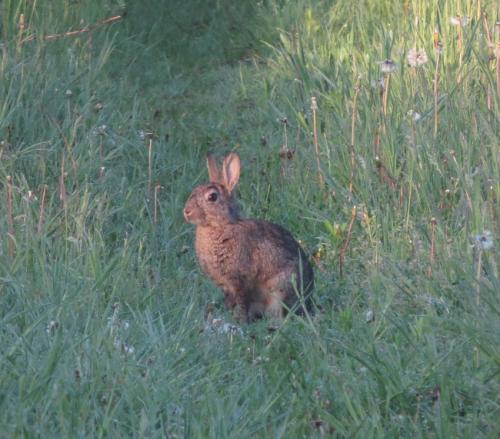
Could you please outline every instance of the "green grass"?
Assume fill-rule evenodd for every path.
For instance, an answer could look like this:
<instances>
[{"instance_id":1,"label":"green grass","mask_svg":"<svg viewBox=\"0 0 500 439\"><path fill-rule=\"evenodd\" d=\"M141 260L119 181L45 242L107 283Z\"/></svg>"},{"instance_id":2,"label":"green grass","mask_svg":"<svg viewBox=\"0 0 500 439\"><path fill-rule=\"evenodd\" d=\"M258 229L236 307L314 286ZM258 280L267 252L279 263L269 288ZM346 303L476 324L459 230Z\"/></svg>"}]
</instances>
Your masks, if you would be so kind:
<instances>
[{"instance_id":1,"label":"green grass","mask_svg":"<svg viewBox=\"0 0 500 439\"><path fill-rule=\"evenodd\" d=\"M495 64L488 38L498 45L498 5L492 1L287 1L239 2L228 1L20 1L6 0L0 6L0 187L0 427L2 437L145 437L234 438L387 437L494 438L500 434L500 284L498 278L499 102ZM212 316L232 322L222 305L222 294L198 269L193 249L193 227L183 221L182 208L192 188L207 179L204 156L209 150L221 155L235 149L241 155L243 168L239 194L244 214L277 222L289 228L315 258L317 315L310 318L289 317L276 332L268 333L266 321L243 327L243 334L210 326ZM386 115L378 81L382 78L379 62L389 58L398 65L389 82ZM79 29L126 11L125 19L80 34L48 40L42 37ZM438 66L438 126L434 134L436 54L432 45L435 28L444 47ZM319 183L313 136L311 97L317 97L317 135L324 186ZM407 67L406 54L413 48L425 49L429 62L418 68ZM482 250L473 237L490 230L494 247ZM467 15L470 21L461 30L448 21L455 15ZM286 139L288 148L296 152L286 164L279 153ZM422 117L414 123L408 112L417 111ZM24 31L18 26L21 12L25 19Z\"/></svg>"}]
</instances>

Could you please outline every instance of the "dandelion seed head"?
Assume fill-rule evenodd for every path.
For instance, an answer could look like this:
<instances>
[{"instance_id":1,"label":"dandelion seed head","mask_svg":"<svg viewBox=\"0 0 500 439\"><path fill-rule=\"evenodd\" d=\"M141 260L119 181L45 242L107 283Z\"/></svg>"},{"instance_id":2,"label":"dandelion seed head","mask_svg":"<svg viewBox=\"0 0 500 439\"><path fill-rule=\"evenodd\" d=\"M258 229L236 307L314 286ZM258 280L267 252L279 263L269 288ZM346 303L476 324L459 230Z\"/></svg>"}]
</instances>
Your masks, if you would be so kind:
<instances>
[{"instance_id":1,"label":"dandelion seed head","mask_svg":"<svg viewBox=\"0 0 500 439\"><path fill-rule=\"evenodd\" d=\"M465 15L464 16L456 15L458 16L450 17L449 22L451 25L455 26L459 26L463 27L467 25L469 22L469 17Z\"/></svg>"},{"instance_id":2,"label":"dandelion seed head","mask_svg":"<svg viewBox=\"0 0 500 439\"><path fill-rule=\"evenodd\" d=\"M318 111L318 107L316 97L311 97L311 111Z\"/></svg>"},{"instance_id":3,"label":"dandelion seed head","mask_svg":"<svg viewBox=\"0 0 500 439\"><path fill-rule=\"evenodd\" d=\"M488 250L492 249L494 245L493 240L493 235L491 231L485 230L480 234L476 235L473 237L474 243L474 247L475 247L481 250Z\"/></svg>"},{"instance_id":4,"label":"dandelion seed head","mask_svg":"<svg viewBox=\"0 0 500 439\"><path fill-rule=\"evenodd\" d=\"M409 66L414 68L419 67L427 63L428 62L428 58L426 53L424 49L419 49L411 48L407 55L407 61Z\"/></svg>"},{"instance_id":5,"label":"dandelion seed head","mask_svg":"<svg viewBox=\"0 0 500 439\"><path fill-rule=\"evenodd\" d=\"M371 80L370 82L370 86L375 89L380 89L378 90L383 91L385 87L384 85L384 81L383 79L380 79L376 80Z\"/></svg>"},{"instance_id":6,"label":"dandelion seed head","mask_svg":"<svg viewBox=\"0 0 500 439\"><path fill-rule=\"evenodd\" d=\"M385 59L387 60L381 61L379 63L380 69L382 73L386 74L390 74L394 72L395 71L397 67L395 63L390 59Z\"/></svg>"},{"instance_id":7,"label":"dandelion seed head","mask_svg":"<svg viewBox=\"0 0 500 439\"><path fill-rule=\"evenodd\" d=\"M73 94L72 90L68 89L67 89L65 93L67 97L69 97L73 96Z\"/></svg>"}]
</instances>

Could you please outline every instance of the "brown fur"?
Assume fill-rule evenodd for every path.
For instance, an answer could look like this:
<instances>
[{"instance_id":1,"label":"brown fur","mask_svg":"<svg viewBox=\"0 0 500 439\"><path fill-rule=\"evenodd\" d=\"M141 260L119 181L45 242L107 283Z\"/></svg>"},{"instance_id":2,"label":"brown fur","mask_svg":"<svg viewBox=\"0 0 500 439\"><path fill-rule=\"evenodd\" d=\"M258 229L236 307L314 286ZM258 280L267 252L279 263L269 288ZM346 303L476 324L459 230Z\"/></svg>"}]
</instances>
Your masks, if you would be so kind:
<instances>
[{"instance_id":1,"label":"brown fur","mask_svg":"<svg viewBox=\"0 0 500 439\"><path fill-rule=\"evenodd\" d=\"M305 254L298 243L288 231L279 225L260 220L241 218L237 204L232 195L233 190L238 182L240 173L240 160L237 154L231 153L224 160L222 169L218 168L212 156L206 157L211 182L194 189L185 206L184 213L186 220L196 225L196 253L202 268L224 292L226 306L237 313L238 318L248 321L252 321L263 316L282 318L287 308L295 308L296 313L303 313L305 308L311 311L311 294L314 282L312 268ZM303 303L299 303L299 294L303 294Z\"/></svg>"}]
</instances>

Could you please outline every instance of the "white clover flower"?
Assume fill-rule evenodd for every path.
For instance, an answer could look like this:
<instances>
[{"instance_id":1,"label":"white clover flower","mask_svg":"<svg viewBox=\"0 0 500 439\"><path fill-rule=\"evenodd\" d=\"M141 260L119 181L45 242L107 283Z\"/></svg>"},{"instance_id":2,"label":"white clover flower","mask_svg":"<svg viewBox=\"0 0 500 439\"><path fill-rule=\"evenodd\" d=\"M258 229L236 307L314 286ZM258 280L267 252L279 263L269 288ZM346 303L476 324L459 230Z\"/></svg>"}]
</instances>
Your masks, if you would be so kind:
<instances>
[{"instance_id":1,"label":"white clover flower","mask_svg":"<svg viewBox=\"0 0 500 439\"><path fill-rule=\"evenodd\" d=\"M493 242L493 236L491 232L487 230L485 230L480 234L476 235L473 237L474 241L474 246L479 249L483 250L487 250L492 249L494 245Z\"/></svg>"},{"instance_id":2,"label":"white clover flower","mask_svg":"<svg viewBox=\"0 0 500 439\"><path fill-rule=\"evenodd\" d=\"M414 48L411 48L407 55L407 61L409 66L415 68L423 65L427 63L428 62L428 58L426 53L424 49L420 49L418 50Z\"/></svg>"}]
</instances>

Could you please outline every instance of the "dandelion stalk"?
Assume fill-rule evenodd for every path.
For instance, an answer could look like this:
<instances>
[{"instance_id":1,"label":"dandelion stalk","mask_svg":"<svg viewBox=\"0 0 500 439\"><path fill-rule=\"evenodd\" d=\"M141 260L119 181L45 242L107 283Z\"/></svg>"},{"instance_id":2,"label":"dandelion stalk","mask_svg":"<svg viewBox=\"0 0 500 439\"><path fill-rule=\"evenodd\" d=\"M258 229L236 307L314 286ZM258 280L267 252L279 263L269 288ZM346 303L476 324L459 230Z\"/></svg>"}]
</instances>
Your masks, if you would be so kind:
<instances>
[{"instance_id":1,"label":"dandelion stalk","mask_svg":"<svg viewBox=\"0 0 500 439\"><path fill-rule=\"evenodd\" d=\"M429 260L430 264L428 268L428 276L431 277L432 275L432 268L436 258L436 243L435 245L436 237L436 225L437 223L436 218L432 217L430 223L431 221L431 244L430 255Z\"/></svg>"},{"instance_id":2,"label":"dandelion stalk","mask_svg":"<svg viewBox=\"0 0 500 439\"><path fill-rule=\"evenodd\" d=\"M385 133L386 127L386 120L388 108L388 100L390 85L390 79L391 75L396 69L396 65L391 59L387 59L384 61L380 62L380 68L384 78L383 85L382 106L382 110L384 118L381 129L382 133Z\"/></svg>"},{"instance_id":3,"label":"dandelion stalk","mask_svg":"<svg viewBox=\"0 0 500 439\"><path fill-rule=\"evenodd\" d=\"M434 77L433 84L434 108L434 129L433 133L434 139L437 137L438 127L438 103L439 81L439 71L441 54L442 50L442 46L439 38L439 34L437 30L434 33L434 45L436 56L436 61Z\"/></svg>"},{"instance_id":4,"label":"dandelion stalk","mask_svg":"<svg viewBox=\"0 0 500 439\"><path fill-rule=\"evenodd\" d=\"M64 210L66 213L66 202L67 196L65 184L66 171L65 170L65 157L64 152L63 152L61 160L61 166L59 184L59 198L62 204Z\"/></svg>"},{"instance_id":5,"label":"dandelion stalk","mask_svg":"<svg viewBox=\"0 0 500 439\"><path fill-rule=\"evenodd\" d=\"M461 25L459 25L458 28L458 39L459 59L459 74L456 82L460 82L460 73L463 61L463 30Z\"/></svg>"},{"instance_id":6,"label":"dandelion stalk","mask_svg":"<svg viewBox=\"0 0 500 439\"><path fill-rule=\"evenodd\" d=\"M383 104L383 112L384 116L387 116L388 99L389 93L390 77L391 77L390 73L386 73L384 76L384 85Z\"/></svg>"},{"instance_id":7,"label":"dandelion stalk","mask_svg":"<svg viewBox=\"0 0 500 439\"><path fill-rule=\"evenodd\" d=\"M149 136L148 147L148 181L147 192L149 198L151 196L152 180L152 176L153 156L153 135Z\"/></svg>"},{"instance_id":8,"label":"dandelion stalk","mask_svg":"<svg viewBox=\"0 0 500 439\"><path fill-rule=\"evenodd\" d=\"M158 198L159 192L161 188L161 186L158 182L155 186L154 191L154 224L157 224L158 220L158 209L159 211Z\"/></svg>"},{"instance_id":9,"label":"dandelion stalk","mask_svg":"<svg viewBox=\"0 0 500 439\"><path fill-rule=\"evenodd\" d=\"M323 174L322 174L320 161L319 148L317 128L317 115L318 107L316 98L312 96L311 101L311 106L313 121L313 138L316 157L317 166L319 183L321 188L323 188L325 183Z\"/></svg>"},{"instance_id":10,"label":"dandelion stalk","mask_svg":"<svg viewBox=\"0 0 500 439\"><path fill-rule=\"evenodd\" d=\"M287 117L283 117L279 120L283 126L283 144L280 150L279 154L281 159L282 159L281 164L280 173L282 177L286 177L288 173L288 165L289 161L293 156L293 151L290 150L288 146L288 136L287 132L288 122Z\"/></svg>"},{"instance_id":11,"label":"dandelion stalk","mask_svg":"<svg viewBox=\"0 0 500 439\"><path fill-rule=\"evenodd\" d=\"M25 31L25 18L24 14L21 13L19 16L18 27L18 36L16 48L17 53L20 53Z\"/></svg>"},{"instance_id":12,"label":"dandelion stalk","mask_svg":"<svg viewBox=\"0 0 500 439\"><path fill-rule=\"evenodd\" d=\"M360 90L360 84L361 76L358 76L354 90L354 94L352 107L351 124L351 137L350 150L351 162L350 161L351 168L350 173L349 192L352 196L353 187L353 183L355 163L355 132L357 116L357 100Z\"/></svg>"},{"instance_id":13,"label":"dandelion stalk","mask_svg":"<svg viewBox=\"0 0 500 439\"><path fill-rule=\"evenodd\" d=\"M340 276L343 277L343 269L345 257L345 254L348 248L350 241L352 233L353 225L357 215L357 209L354 205L351 212L351 218L348 226L347 233L346 237L340 251L339 256L339 268Z\"/></svg>"},{"instance_id":14,"label":"dandelion stalk","mask_svg":"<svg viewBox=\"0 0 500 439\"><path fill-rule=\"evenodd\" d=\"M496 44L495 49L496 69L496 90L498 95L500 95L500 42L499 40Z\"/></svg>"},{"instance_id":15,"label":"dandelion stalk","mask_svg":"<svg viewBox=\"0 0 500 439\"><path fill-rule=\"evenodd\" d=\"M7 212L8 234L8 250L9 256L13 257L15 253L15 246L14 248L15 243L14 239L15 235L14 223L13 214L13 193L12 178L9 174L6 178L7 201L6 199L7 205Z\"/></svg>"},{"instance_id":16,"label":"dandelion stalk","mask_svg":"<svg viewBox=\"0 0 500 439\"><path fill-rule=\"evenodd\" d=\"M48 189L47 185L44 185L43 187L41 201L40 206L38 223L37 228L37 232L39 235L42 231L42 229L44 222L45 210L45 206L47 190Z\"/></svg>"},{"instance_id":17,"label":"dandelion stalk","mask_svg":"<svg viewBox=\"0 0 500 439\"><path fill-rule=\"evenodd\" d=\"M481 285L481 281L482 261L483 249L481 245L477 246L478 250L478 254L476 272L476 296L475 298L477 310L479 311L480 301ZM476 368L479 368L480 364L479 349L476 345L474 348L475 358L475 362Z\"/></svg>"}]
</instances>

